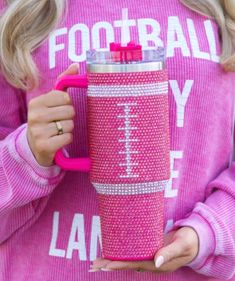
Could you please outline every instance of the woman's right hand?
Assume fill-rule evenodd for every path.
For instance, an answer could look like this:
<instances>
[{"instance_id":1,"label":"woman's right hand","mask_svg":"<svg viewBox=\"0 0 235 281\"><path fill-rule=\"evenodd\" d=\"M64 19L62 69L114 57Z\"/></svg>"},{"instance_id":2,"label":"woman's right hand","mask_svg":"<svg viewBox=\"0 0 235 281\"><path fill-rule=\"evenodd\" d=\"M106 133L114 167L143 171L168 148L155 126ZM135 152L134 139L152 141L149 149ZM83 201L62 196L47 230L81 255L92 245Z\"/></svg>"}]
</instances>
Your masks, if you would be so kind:
<instances>
[{"instance_id":1,"label":"woman's right hand","mask_svg":"<svg viewBox=\"0 0 235 281\"><path fill-rule=\"evenodd\" d=\"M74 126L73 118L75 117L75 111L68 93L60 91L53 91L35 98L29 102L28 111L28 122L27 137L31 151L39 164L46 167L53 165L55 154L58 150L72 142L72 133ZM61 75L68 74L77 74L78 70L77 65L73 64ZM59 135L55 121L60 121L63 128L63 134Z\"/></svg>"}]
</instances>

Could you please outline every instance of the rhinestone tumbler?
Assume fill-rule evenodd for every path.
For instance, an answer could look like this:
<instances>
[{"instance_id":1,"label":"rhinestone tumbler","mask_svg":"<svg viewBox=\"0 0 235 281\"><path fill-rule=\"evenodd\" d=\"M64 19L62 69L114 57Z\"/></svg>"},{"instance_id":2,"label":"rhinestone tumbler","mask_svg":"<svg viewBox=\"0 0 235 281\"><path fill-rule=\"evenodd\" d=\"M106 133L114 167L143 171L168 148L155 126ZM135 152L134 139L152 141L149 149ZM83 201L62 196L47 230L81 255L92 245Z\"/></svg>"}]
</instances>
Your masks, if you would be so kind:
<instances>
[{"instance_id":1,"label":"rhinestone tumbler","mask_svg":"<svg viewBox=\"0 0 235 281\"><path fill-rule=\"evenodd\" d=\"M101 225L102 245L103 257L114 260L148 260L153 259L154 255L163 245L164 191L170 176L170 168L168 86L168 79L165 64L164 50L160 48L142 51L141 46L130 43L126 48L116 44L111 44L110 51L88 51L87 56L87 76L78 75L61 78L57 83L56 88L60 90L71 86L76 87L88 87L88 116L89 158L77 159L67 159L60 150L56 155L56 163L65 169L74 170L90 171L90 179L97 192Z\"/></svg>"}]
</instances>

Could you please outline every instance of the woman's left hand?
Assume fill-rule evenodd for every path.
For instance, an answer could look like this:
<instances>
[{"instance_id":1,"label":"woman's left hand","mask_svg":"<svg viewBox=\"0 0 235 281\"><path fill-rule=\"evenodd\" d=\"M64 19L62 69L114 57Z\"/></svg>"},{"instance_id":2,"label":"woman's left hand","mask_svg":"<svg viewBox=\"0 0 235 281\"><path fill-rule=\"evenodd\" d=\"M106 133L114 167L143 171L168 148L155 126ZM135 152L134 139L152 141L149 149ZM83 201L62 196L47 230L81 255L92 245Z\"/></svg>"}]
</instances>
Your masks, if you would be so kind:
<instances>
[{"instance_id":1,"label":"woman's left hand","mask_svg":"<svg viewBox=\"0 0 235 281\"><path fill-rule=\"evenodd\" d=\"M193 228L189 227L182 227L176 231L172 231L165 236L165 246L162 248L155 254L154 261L134 261L136 262L128 261L113 261L105 259L100 258L95 260L91 268L90 272L93 272L101 270L103 271L124 270L144 271L159 272L172 272L186 265L192 261L196 256L198 252L199 244L199 240L197 234Z\"/></svg>"}]
</instances>

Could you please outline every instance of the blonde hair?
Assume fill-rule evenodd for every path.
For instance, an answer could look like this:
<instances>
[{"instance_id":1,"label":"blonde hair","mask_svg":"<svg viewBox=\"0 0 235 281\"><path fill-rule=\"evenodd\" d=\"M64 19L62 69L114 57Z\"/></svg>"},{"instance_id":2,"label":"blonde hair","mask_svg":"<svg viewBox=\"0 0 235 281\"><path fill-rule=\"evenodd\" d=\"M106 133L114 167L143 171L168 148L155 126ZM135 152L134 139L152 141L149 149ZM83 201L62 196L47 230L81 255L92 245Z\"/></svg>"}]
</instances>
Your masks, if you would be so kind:
<instances>
[{"instance_id":1,"label":"blonde hair","mask_svg":"<svg viewBox=\"0 0 235 281\"><path fill-rule=\"evenodd\" d=\"M47 37L51 31L55 29L63 15L65 6L65 0L7 0L8 6L0 19L0 58L1 70L8 82L16 88L20 88L24 90L36 88L38 85L39 72L33 60L32 53Z\"/></svg>"},{"instance_id":2,"label":"blonde hair","mask_svg":"<svg viewBox=\"0 0 235 281\"><path fill-rule=\"evenodd\" d=\"M1 69L8 82L16 88L20 88L24 90L36 88L38 85L39 75L38 70L32 58L32 52L45 41L50 32L56 28L65 10L66 0L6 0L9 4L0 19L0 59ZM216 19L220 28L222 39L222 46L221 65L228 71L235 71L235 0L179 0L185 5L192 10Z\"/></svg>"},{"instance_id":3,"label":"blonde hair","mask_svg":"<svg viewBox=\"0 0 235 281\"><path fill-rule=\"evenodd\" d=\"M190 0L181 0L181 2L191 9L202 14L210 17L215 19L220 27L220 31L222 39L222 53L220 58L220 62L223 67L226 71L235 71L235 0L196 0L198 1Z\"/></svg>"}]
</instances>

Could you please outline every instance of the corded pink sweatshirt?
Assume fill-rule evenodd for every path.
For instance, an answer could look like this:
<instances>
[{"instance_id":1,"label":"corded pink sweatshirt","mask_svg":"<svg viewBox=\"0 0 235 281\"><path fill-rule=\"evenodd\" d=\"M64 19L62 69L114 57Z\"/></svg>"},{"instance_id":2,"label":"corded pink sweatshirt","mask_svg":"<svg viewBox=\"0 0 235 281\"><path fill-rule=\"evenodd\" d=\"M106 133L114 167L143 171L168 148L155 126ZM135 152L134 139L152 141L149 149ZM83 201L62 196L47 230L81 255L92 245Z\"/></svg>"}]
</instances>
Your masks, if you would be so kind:
<instances>
[{"instance_id":1,"label":"corded pink sweatshirt","mask_svg":"<svg viewBox=\"0 0 235 281\"><path fill-rule=\"evenodd\" d=\"M218 62L221 51L218 27L215 21L191 11L176 0L143 1L121 0L78 1L70 0L67 17L42 46L34 52L34 58L42 74L40 88L36 91L25 93L11 87L1 76L0 81L0 281L47 281L51 280L62 281L68 280L127 281L141 280L150 281L199 281L235 279L235 163L229 164L232 148L233 104L235 75L223 72ZM91 262L100 254L100 225L94 187L90 183L88 174L77 172L63 172L56 165L48 168L39 166L29 148L26 136L27 122L27 104L32 98L48 92L52 89L57 76L73 62L80 62L80 72L85 73L85 53L88 48L107 48L111 41L121 41L121 17L123 8L128 8L127 36L144 46L165 45L169 75L170 125L171 131L171 179L165 191L165 232L169 231L173 226L192 226L198 234L200 241L199 253L192 263L172 273L162 274L140 273L129 271L88 273ZM88 155L86 112L86 91L82 89L78 95L74 89L70 92L76 109L76 127L74 133L74 142L66 148L71 156L78 155L84 157ZM0 7L3 12L4 4L1 0Z\"/></svg>"}]
</instances>

